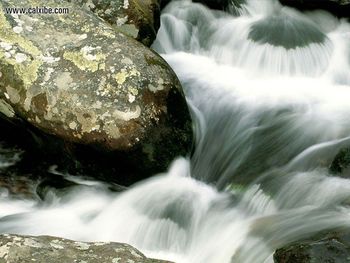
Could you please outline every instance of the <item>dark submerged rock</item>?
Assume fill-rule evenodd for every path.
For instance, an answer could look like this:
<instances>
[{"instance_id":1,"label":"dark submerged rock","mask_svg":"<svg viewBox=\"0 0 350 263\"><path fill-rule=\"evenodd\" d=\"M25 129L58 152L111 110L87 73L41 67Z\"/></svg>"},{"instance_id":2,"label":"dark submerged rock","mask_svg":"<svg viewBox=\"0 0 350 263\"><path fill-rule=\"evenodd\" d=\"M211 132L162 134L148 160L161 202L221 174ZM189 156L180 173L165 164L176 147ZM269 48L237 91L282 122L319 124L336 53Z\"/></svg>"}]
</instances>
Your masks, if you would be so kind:
<instances>
[{"instance_id":1,"label":"dark submerged rock","mask_svg":"<svg viewBox=\"0 0 350 263\"><path fill-rule=\"evenodd\" d=\"M274 262L277 263L344 263L350 261L350 236L349 232L345 233L331 233L327 234L321 238L318 238L311 240L302 241L285 247L277 250L274 255Z\"/></svg>"},{"instance_id":2,"label":"dark submerged rock","mask_svg":"<svg viewBox=\"0 0 350 263\"><path fill-rule=\"evenodd\" d=\"M248 38L256 42L263 44L267 43L276 46L281 46L287 49L293 49L299 47L305 47L312 43L316 43L320 44L324 43L327 38L325 34L321 32L316 25L296 14L292 14L280 13L280 14L264 18L254 23L251 27Z\"/></svg>"},{"instance_id":3,"label":"dark submerged rock","mask_svg":"<svg viewBox=\"0 0 350 263\"><path fill-rule=\"evenodd\" d=\"M241 7L241 5L245 3L245 0L193 0L193 2L200 3L204 5L205 5L211 9L218 10L229 10L227 9L233 10Z\"/></svg>"},{"instance_id":4,"label":"dark submerged rock","mask_svg":"<svg viewBox=\"0 0 350 263\"><path fill-rule=\"evenodd\" d=\"M330 173L334 174L335 175L347 178L349 178L350 174L350 148L344 148L339 151L339 152L335 157L329 169Z\"/></svg>"},{"instance_id":5,"label":"dark submerged rock","mask_svg":"<svg viewBox=\"0 0 350 263\"><path fill-rule=\"evenodd\" d=\"M207 6L212 9L222 10L226 9L231 2L231 0L193 0L193 2L200 3L201 3Z\"/></svg>"},{"instance_id":6,"label":"dark submerged rock","mask_svg":"<svg viewBox=\"0 0 350 263\"><path fill-rule=\"evenodd\" d=\"M315 10L322 9L330 12L339 17L345 17L350 18L350 0L280 0L280 1L283 5L287 5L293 7L294 7L300 10Z\"/></svg>"},{"instance_id":7,"label":"dark submerged rock","mask_svg":"<svg viewBox=\"0 0 350 263\"><path fill-rule=\"evenodd\" d=\"M245 1L246 0L193 0L194 3L200 3L210 8L210 9L219 10L226 10L230 8L230 6L236 8L240 8L243 3L244 5ZM160 5L162 10L167 4L168 4L172 1L170 0L160 0ZM177 0L172 0L175 1Z\"/></svg>"},{"instance_id":8,"label":"dark submerged rock","mask_svg":"<svg viewBox=\"0 0 350 263\"><path fill-rule=\"evenodd\" d=\"M164 171L172 160L179 155L185 155L189 152L192 142L192 129L188 108L178 79L166 62L156 54L136 41L114 30L90 12L57 0L45 1L45 5L56 7L63 6L75 11L71 14L50 16L43 15L33 18L27 15L19 15L18 18L0 13L0 111L2 118L12 122L10 130L16 130L24 127L45 159L50 157L75 173L79 172L123 184L129 184L153 174ZM10 0L0 4L1 8L20 5L35 6L31 1Z\"/></svg>"},{"instance_id":9,"label":"dark submerged rock","mask_svg":"<svg viewBox=\"0 0 350 263\"><path fill-rule=\"evenodd\" d=\"M126 244L111 242L104 243L100 242L91 243L85 242L80 242L54 237L44 236L34 237L30 236L10 235L7 234L0 236L0 263L24 263L37 262L44 263L48 262L52 263L73 262L99 263L103 262L120 263L128 262L141 263L171 263L166 261L148 258L139 251L131 246Z\"/></svg>"}]
</instances>

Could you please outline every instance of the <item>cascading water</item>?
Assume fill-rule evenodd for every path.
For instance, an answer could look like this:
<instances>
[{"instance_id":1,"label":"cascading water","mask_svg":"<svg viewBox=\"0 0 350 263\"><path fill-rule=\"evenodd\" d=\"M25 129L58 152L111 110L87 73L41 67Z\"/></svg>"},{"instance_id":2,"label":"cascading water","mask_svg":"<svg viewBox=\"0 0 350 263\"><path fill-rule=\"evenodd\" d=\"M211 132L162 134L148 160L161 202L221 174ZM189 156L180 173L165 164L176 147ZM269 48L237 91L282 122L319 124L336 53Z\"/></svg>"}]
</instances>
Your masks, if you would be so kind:
<instances>
[{"instance_id":1,"label":"cascading water","mask_svg":"<svg viewBox=\"0 0 350 263\"><path fill-rule=\"evenodd\" d=\"M171 65L182 82L195 123L196 149L191 158L180 158L173 163L167 174L159 175L140 183L121 193L112 192L102 183L77 179L68 175L67 180L75 180L79 184L63 193L47 192L45 201L15 199L4 193L0 197L0 232L59 236L77 240L125 242L135 246L148 255L181 263L230 263L254 263L273 262L272 255L275 249L323 230L350 226L350 180L329 176L327 168L339 149L350 145L350 38L350 25L345 21L339 20L324 12L312 12L305 14L280 5L274 0L249 0L227 9L232 12L213 11L189 1L174 1L163 11L161 28L153 46ZM0 162L11 164L6 158Z\"/></svg>"}]
</instances>

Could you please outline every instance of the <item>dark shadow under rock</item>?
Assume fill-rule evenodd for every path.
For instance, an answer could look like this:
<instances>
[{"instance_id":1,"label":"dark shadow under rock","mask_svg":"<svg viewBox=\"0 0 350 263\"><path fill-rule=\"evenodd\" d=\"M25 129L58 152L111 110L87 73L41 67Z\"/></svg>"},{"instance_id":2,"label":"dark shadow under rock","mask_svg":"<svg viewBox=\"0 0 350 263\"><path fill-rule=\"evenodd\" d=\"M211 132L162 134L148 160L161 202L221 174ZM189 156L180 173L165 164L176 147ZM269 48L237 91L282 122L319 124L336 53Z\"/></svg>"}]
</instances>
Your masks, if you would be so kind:
<instances>
[{"instance_id":1,"label":"dark shadow under rock","mask_svg":"<svg viewBox=\"0 0 350 263\"><path fill-rule=\"evenodd\" d=\"M24 123L20 124L14 124L0 118L0 142L1 146L0 151L0 160L3 167L0 167L0 187L7 189L10 194L29 196L33 195L35 190L34 184L39 187L39 196L43 195L47 188L63 189L75 184L66 180L64 174L68 175L79 176L88 179L102 180L109 183L108 188L112 191L121 191L122 186L127 186L152 175L159 172L143 164L137 155L137 151L128 154L134 154L133 160L137 161L141 164L137 166L130 161L130 155L124 158L122 153L108 152L103 152L91 146L74 144L62 140L53 136L45 134L36 128ZM171 144L163 150L166 151L171 151ZM52 171L52 167L56 167L56 171Z\"/></svg>"}]
</instances>

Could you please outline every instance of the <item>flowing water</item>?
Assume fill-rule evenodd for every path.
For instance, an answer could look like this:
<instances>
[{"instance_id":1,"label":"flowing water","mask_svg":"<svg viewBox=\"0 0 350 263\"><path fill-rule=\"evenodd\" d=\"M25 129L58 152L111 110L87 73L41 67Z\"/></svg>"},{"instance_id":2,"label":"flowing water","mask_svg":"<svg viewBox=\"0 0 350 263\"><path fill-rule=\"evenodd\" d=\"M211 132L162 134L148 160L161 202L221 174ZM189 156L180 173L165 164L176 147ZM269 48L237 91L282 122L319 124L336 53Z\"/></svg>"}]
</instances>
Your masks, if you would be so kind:
<instances>
[{"instance_id":1,"label":"flowing water","mask_svg":"<svg viewBox=\"0 0 350 263\"><path fill-rule=\"evenodd\" d=\"M210 10L201 5L185 1L173 1L163 12L161 19L162 25L153 48L162 55L173 68L182 82L195 124L196 149L191 157L180 157L174 161L168 172L144 181L121 193L111 192L105 184L67 176L67 180L73 180L79 184L63 192L47 191L44 203L37 200L11 197L4 191L0 197L0 232L55 235L78 240L126 242L135 246L149 256L172 260L179 263L270 263L275 249L323 230L350 227L350 180L331 176L328 172L328 167L339 149L350 145L350 24L321 11L304 13L282 6L275 0L247 0L229 7L226 12ZM4 169L17 160L2 157L0 166Z\"/></svg>"}]
</instances>

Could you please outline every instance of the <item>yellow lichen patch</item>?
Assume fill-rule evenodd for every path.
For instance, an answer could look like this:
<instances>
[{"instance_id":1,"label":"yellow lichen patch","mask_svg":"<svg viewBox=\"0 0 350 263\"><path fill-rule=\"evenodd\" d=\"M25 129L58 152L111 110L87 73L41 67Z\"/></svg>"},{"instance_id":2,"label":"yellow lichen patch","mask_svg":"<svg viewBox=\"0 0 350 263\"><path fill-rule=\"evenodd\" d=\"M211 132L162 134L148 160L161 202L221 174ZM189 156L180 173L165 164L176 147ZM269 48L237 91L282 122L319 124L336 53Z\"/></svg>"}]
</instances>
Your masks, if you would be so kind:
<instances>
[{"instance_id":1,"label":"yellow lichen patch","mask_svg":"<svg viewBox=\"0 0 350 263\"><path fill-rule=\"evenodd\" d=\"M34 60L30 63L17 63L16 59L10 58L4 58L4 53L0 51L0 59L1 59L5 59L3 60L10 65L12 65L17 76L22 80L24 87L28 88L31 84L35 82L38 76L38 71L41 65L43 64L41 60Z\"/></svg>"},{"instance_id":2,"label":"yellow lichen patch","mask_svg":"<svg viewBox=\"0 0 350 263\"><path fill-rule=\"evenodd\" d=\"M129 85L128 90L131 94L135 96L138 95L138 91L137 88L130 86Z\"/></svg>"},{"instance_id":3,"label":"yellow lichen patch","mask_svg":"<svg viewBox=\"0 0 350 263\"><path fill-rule=\"evenodd\" d=\"M118 84L121 85L125 82L128 75L127 74L125 71L120 71L122 72L119 72L115 74L115 78Z\"/></svg>"},{"instance_id":4,"label":"yellow lichen patch","mask_svg":"<svg viewBox=\"0 0 350 263\"><path fill-rule=\"evenodd\" d=\"M140 72L138 71L134 68L132 68L129 72L125 69L123 69L119 72L114 75L115 78L118 84L121 85L125 82L128 77L136 76L140 76Z\"/></svg>"},{"instance_id":5,"label":"yellow lichen patch","mask_svg":"<svg viewBox=\"0 0 350 263\"><path fill-rule=\"evenodd\" d=\"M5 27L6 24L7 26L7 21L5 16L3 12L1 12L0 15L0 23L1 27ZM4 8L2 4L0 2L0 6L1 10L4 10Z\"/></svg>"},{"instance_id":6,"label":"yellow lichen patch","mask_svg":"<svg viewBox=\"0 0 350 263\"><path fill-rule=\"evenodd\" d=\"M103 30L99 33L102 33L100 34L108 38L113 39L115 38L115 33L113 31L109 30Z\"/></svg>"},{"instance_id":7,"label":"yellow lichen patch","mask_svg":"<svg viewBox=\"0 0 350 263\"><path fill-rule=\"evenodd\" d=\"M72 52L68 51L64 53L64 57L65 59L70 61L76 65L80 70L87 70L93 72L94 72L100 69L105 69L105 63L106 55L102 53L98 53L92 57L94 57L92 60L89 56L88 58L86 53L82 51L76 52Z\"/></svg>"},{"instance_id":8,"label":"yellow lichen patch","mask_svg":"<svg viewBox=\"0 0 350 263\"><path fill-rule=\"evenodd\" d=\"M42 54L41 53L37 47L33 45L30 41L25 39L21 36L18 34L14 32L12 27L7 20L3 12L0 12L0 39L6 42L13 44L17 44L25 50L25 51L34 56L39 56ZM3 9L1 4L0 3L0 8Z\"/></svg>"},{"instance_id":9,"label":"yellow lichen patch","mask_svg":"<svg viewBox=\"0 0 350 263\"><path fill-rule=\"evenodd\" d=\"M130 76L140 76L140 72L137 70L135 69L137 68L132 68L130 71Z\"/></svg>"},{"instance_id":10,"label":"yellow lichen patch","mask_svg":"<svg viewBox=\"0 0 350 263\"><path fill-rule=\"evenodd\" d=\"M85 25L81 27L81 31L85 33L90 33L91 32L91 28L89 24L85 24Z\"/></svg>"},{"instance_id":11,"label":"yellow lichen patch","mask_svg":"<svg viewBox=\"0 0 350 263\"><path fill-rule=\"evenodd\" d=\"M108 82L105 86L105 83L102 83L102 80L101 83L102 84L104 85L99 85L98 94L102 96L107 96L113 94L118 94L121 92L114 86L109 83Z\"/></svg>"},{"instance_id":12,"label":"yellow lichen patch","mask_svg":"<svg viewBox=\"0 0 350 263\"><path fill-rule=\"evenodd\" d=\"M40 50L31 42L13 31L12 27L7 20L4 13L0 12L0 41L3 41L17 47L21 48L24 53L31 55L35 59L30 63L19 63L13 58L5 58L5 60L8 64L13 65L16 73L22 80L25 87L30 86L37 78L37 74L38 70L42 64L42 60L37 59L41 54ZM0 50L0 58L4 59L4 52ZM2 7L0 4L0 10Z\"/></svg>"},{"instance_id":13,"label":"yellow lichen patch","mask_svg":"<svg viewBox=\"0 0 350 263\"><path fill-rule=\"evenodd\" d=\"M15 64L15 71L21 78L25 87L28 87L37 79L38 75L38 70L42 64L43 64L41 60L34 60L33 62L28 64L29 65L19 64Z\"/></svg>"}]
</instances>

